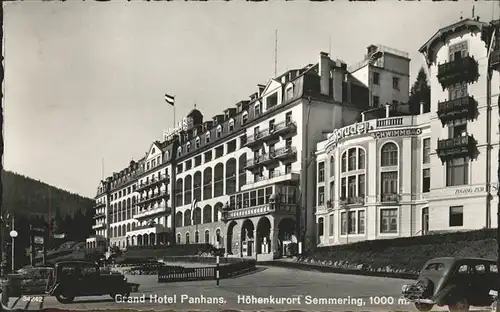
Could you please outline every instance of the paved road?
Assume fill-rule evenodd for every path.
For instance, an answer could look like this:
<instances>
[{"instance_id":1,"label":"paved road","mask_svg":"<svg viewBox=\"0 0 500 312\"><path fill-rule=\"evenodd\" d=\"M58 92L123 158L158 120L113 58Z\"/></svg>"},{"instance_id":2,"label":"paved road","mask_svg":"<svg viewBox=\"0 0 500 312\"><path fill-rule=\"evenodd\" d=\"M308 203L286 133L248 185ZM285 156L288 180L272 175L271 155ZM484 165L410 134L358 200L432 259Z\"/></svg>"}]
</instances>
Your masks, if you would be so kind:
<instances>
[{"instance_id":1,"label":"paved road","mask_svg":"<svg viewBox=\"0 0 500 312\"><path fill-rule=\"evenodd\" d=\"M52 307L65 308L73 310L90 310L106 308L122 308L166 310L170 309L181 310L193 309L210 310L276 310L281 311L292 310L315 311L416 311L413 306L400 300L400 294L401 286L409 281L385 278L344 275L329 273L311 272L272 267L266 268L261 267L258 271L232 279L221 280L219 286L215 286L215 281L187 282L160 284L156 283L156 276L129 276L129 281L140 283L140 293L132 294L131 298L142 301L133 303L121 303L113 301L109 296L77 298L74 303L66 305L59 304L53 297L49 297L41 299L33 298L36 302L27 302L28 298L21 298L16 303L12 297L9 305L17 308L32 309L43 307ZM325 298L333 298L343 302L325 303L318 300ZM270 298L274 298L275 302L261 302ZM285 298L285 302L279 303L280 298ZM440 307L437 311L446 309Z\"/></svg>"}]
</instances>

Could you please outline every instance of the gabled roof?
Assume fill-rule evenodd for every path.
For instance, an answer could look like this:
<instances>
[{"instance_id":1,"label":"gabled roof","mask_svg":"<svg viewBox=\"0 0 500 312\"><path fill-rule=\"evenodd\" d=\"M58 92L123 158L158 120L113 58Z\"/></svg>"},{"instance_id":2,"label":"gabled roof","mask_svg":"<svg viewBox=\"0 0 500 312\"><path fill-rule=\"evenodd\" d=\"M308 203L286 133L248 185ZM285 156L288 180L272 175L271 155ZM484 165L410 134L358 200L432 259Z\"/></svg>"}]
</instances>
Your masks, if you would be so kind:
<instances>
[{"instance_id":1,"label":"gabled roof","mask_svg":"<svg viewBox=\"0 0 500 312\"><path fill-rule=\"evenodd\" d=\"M481 28L489 24L484 22L467 18L442 28L437 31L418 51L422 53L428 49L432 47L436 40L442 38L448 34L453 33L460 30L464 28L475 29L473 28L479 29L483 29Z\"/></svg>"},{"instance_id":2,"label":"gabled roof","mask_svg":"<svg viewBox=\"0 0 500 312\"><path fill-rule=\"evenodd\" d=\"M272 90L271 87L273 84L277 84L281 86L282 86L281 82L276 79L272 78L271 78L266 85L265 89L262 91L261 96L265 94L271 89L271 91L274 91L274 87Z\"/></svg>"}]
</instances>

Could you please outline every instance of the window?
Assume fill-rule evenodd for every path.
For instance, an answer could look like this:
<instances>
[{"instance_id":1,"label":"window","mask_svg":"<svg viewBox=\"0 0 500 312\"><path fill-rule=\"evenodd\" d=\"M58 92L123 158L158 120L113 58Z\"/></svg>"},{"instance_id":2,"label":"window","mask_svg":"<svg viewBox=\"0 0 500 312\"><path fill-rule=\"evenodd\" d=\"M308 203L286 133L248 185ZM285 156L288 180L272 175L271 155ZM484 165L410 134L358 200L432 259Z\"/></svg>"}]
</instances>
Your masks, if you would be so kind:
<instances>
[{"instance_id":1,"label":"window","mask_svg":"<svg viewBox=\"0 0 500 312\"><path fill-rule=\"evenodd\" d=\"M323 236L324 234L324 220L321 216L318 220L318 236Z\"/></svg>"},{"instance_id":2,"label":"window","mask_svg":"<svg viewBox=\"0 0 500 312\"><path fill-rule=\"evenodd\" d=\"M200 147L200 143L201 141L199 137L197 137L195 143L196 148L199 148Z\"/></svg>"},{"instance_id":3,"label":"window","mask_svg":"<svg viewBox=\"0 0 500 312\"><path fill-rule=\"evenodd\" d=\"M243 125L247 123L248 119L248 113L245 111L242 115L242 123Z\"/></svg>"},{"instance_id":4,"label":"window","mask_svg":"<svg viewBox=\"0 0 500 312\"><path fill-rule=\"evenodd\" d=\"M454 124L450 125L448 129L449 131L449 138L457 138L468 135L467 134L467 124L465 121L462 120L456 121L455 120Z\"/></svg>"},{"instance_id":5,"label":"window","mask_svg":"<svg viewBox=\"0 0 500 312\"><path fill-rule=\"evenodd\" d=\"M399 87L400 79L397 77L393 77L393 88L394 90L398 90L399 92Z\"/></svg>"},{"instance_id":6,"label":"window","mask_svg":"<svg viewBox=\"0 0 500 312\"><path fill-rule=\"evenodd\" d=\"M341 173L346 172L347 168L347 154L345 151L342 155L341 160Z\"/></svg>"},{"instance_id":7,"label":"window","mask_svg":"<svg viewBox=\"0 0 500 312\"><path fill-rule=\"evenodd\" d=\"M197 156L195 158L195 166L197 166L201 165L201 155Z\"/></svg>"},{"instance_id":8,"label":"window","mask_svg":"<svg viewBox=\"0 0 500 312\"><path fill-rule=\"evenodd\" d=\"M357 228L357 211L351 211L347 212L342 212L341 215L341 235L352 234L362 234L359 232L359 228ZM363 217L364 219L364 214ZM364 220L363 223L364 225Z\"/></svg>"},{"instance_id":9,"label":"window","mask_svg":"<svg viewBox=\"0 0 500 312\"><path fill-rule=\"evenodd\" d=\"M446 182L446 186L456 186L469 184L468 183L469 159L457 158L447 161Z\"/></svg>"},{"instance_id":10,"label":"window","mask_svg":"<svg viewBox=\"0 0 500 312\"><path fill-rule=\"evenodd\" d=\"M199 233L197 230L195 233L195 243L199 243Z\"/></svg>"},{"instance_id":11,"label":"window","mask_svg":"<svg viewBox=\"0 0 500 312\"><path fill-rule=\"evenodd\" d=\"M291 164L286 164L285 167L285 174L287 174L291 173L292 169L291 171L292 167Z\"/></svg>"},{"instance_id":12,"label":"window","mask_svg":"<svg viewBox=\"0 0 500 312\"><path fill-rule=\"evenodd\" d=\"M422 192L425 193L430 192L430 169L424 169L423 171L422 188Z\"/></svg>"},{"instance_id":13,"label":"window","mask_svg":"<svg viewBox=\"0 0 500 312\"><path fill-rule=\"evenodd\" d=\"M320 162L318 165L318 182L320 182L320 183L325 181L324 173L325 169L325 162Z\"/></svg>"},{"instance_id":14,"label":"window","mask_svg":"<svg viewBox=\"0 0 500 312\"><path fill-rule=\"evenodd\" d=\"M189 233L186 233L185 236L186 242L184 243L189 244L190 242L189 238L190 240Z\"/></svg>"},{"instance_id":15,"label":"window","mask_svg":"<svg viewBox=\"0 0 500 312\"><path fill-rule=\"evenodd\" d=\"M356 149L350 149L348 152L348 171L355 170L356 170Z\"/></svg>"},{"instance_id":16,"label":"window","mask_svg":"<svg viewBox=\"0 0 500 312\"><path fill-rule=\"evenodd\" d=\"M334 216L335 215L331 214L329 216L329 236L333 236L334 234Z\"/></svg>"},{"instance_id":17,"label":"window","mask_svg":"<svg viewBox=\"0 0 500 312\"><path fill-rule=\"evenodd\" d=\"M450 227L463 226L463 206L453 206L449 208L449 225Z\"/></svg>"},{"instance_id":18,"label":"window","mask_svg":"<svg viewBox=\"0 0 500 312\"><path fill-rule=\"evenodd\" d=\"M329 187L329 193L330 191L329 195L330 203L334 200L335 196L335 182L333 181L331 181ZM330 206L329 208L331 208Z\"/></svg>"},{"instance_id":19,"label":"window","mask_svg":"<svg viewBox=\"0 0 500 312\"><path fill-rule=\"evenodd\" d=\"M212 151L209 151L204 154L205 162L208 162L212 160Z\"/></svg>"},{"instance_id":20,"label":"window","mask_svg":"<svg viewBox=\"0 0 500 312\"><path fill-rule=\"evenodd\" d=\"M229 122L229 130L230 132L234 130L234 122L235 121L231 120Z\"/></svg>"},{"instance_id":21,"label":"window","mask_svg":"<svg viewBox=\"0 0 500 312\"><path fill-rule=\"evenodd\" d=\"M380 106L380 97L378 96L373 96L373 101L372 106Z\"/></svg>"},{"instance_id":22,"label":"window","mask_svg":"<svg viewBox=\"0 0 500 312\"><path fill-rule=\"evenodd\" d=\"M205 136L205 139L207 144L210 143L210 132L207 132Z\"/></svg>"},{"instance_id":23,"label":"window","mask_svg":"<svg viewBox=\"0 0 500 312\"><path fill-rule=\"evenodd\" d=\"M449 99L451 100L458 99L464 97L466 97L468 93L467 83L463 82L465 83L459 83L453 86L451 86L448 90L449 94Z\"/></svg>"},{"instance_id":24,"label":"window","mask_svg":"<svg viewBox=\"0 0 500 312\"><path fill-rule=\"evenodd\" d=\"M423 163L425 164L430 163L430 153L431 149L430 144L430 138L426 138L424 139L423 140Z\"/></svg>"},{"instance_id":25,"label":"window","mask_svg":"<svg viewBox=\"0 0 500 312\"><path fill-rule=\"evenodd\" d=\"M365 195L365 176L364 174L360 174L359 176L358 174L358 194L357 192L358 197L364 197Z\"/></svg>"},{"instance_id":26,"label":"window","mask_svg":"<svg viewBox=\"0 0 500 312\"><path fill-rule=\"evenodd\" d=\"M256 103L255 106L255 116L259 116L261 112L261 108L260 103Z\"/></svg>"},{"instance_id":27,"label":"window","mask_svg":"<svg viewBox=\"0 0 500 312\"><path fill-rule=\"evenodd\" d=\"M383 197L389 195L398 194L398 175L397 171L389 171L387 172L382 172L381 175L381 193Z\"/></svg>"},{"instance_id":28,"label":"window","mask_svg":"<svg viewBox=\"0 0 500 312\"><path fill-rule=\"evenodd\" d=\"M393 208L395 209L381 209L380 212L380 233L386 234L387 233L397 233L398 231L398 213L397 208Z\"/></svg>"},{"instance_id":29,"label":"window","mask_svg":"<svg viewBox=\"0 0 500 312\"><path fill-rule=\"evenodd\" d=\"M217 128L217 138L220 138L222 134L222 126L219 125Z\"/></svg>"},{"instance_id":30,"label":"window","mask_svg":"<svg viewBox=\"0 0 500 312\"><path fill-rule=\"evenodd\" d=\"M373 84L375 85L379 85L380 83L380 74L376 72L374 72L373 75Z\"/></svg>"},{"instance_id":31,"label":"window","mask_svg":"<svg viewBox=\"0 0 500 312\"><path fill-rule=\"evenodd\" d=\"M387 143L382 147L381 152L381 166L385 167L386 166L397 166L398 164L398 149L395 143Z\"/></svg>"},{"instance_id":32,"label":"window","mask_svg":"<svg viewBox=\"0 0 500 312\"><path fill-rule=\"evenodd\" d=\"M182 147L178 147L177 154L178 157L181 157L182 153ZM149 168L149 163L148 165L148 170Z\"/></svg>"},{"instance_id":33,"label":"window","mask_svg":"<svg viewBox=\"0 0 500 312\"><path fill-rule=\"evenodd\" d=\"M181 235L179 232L177 235L177 244L181 244Z\"/></svg>"},{"instance_id":34,"label":"window","mask_svg":"<svg viewBox=\"0 0 500 312\"><path fill-rule=\"evenodd\" d=\"M365 152L362 148L358 149L358 169L365 169Z\"/></svg>"},{"instance_id":35,"label":"window","mask_svg":"<svg viewBox=\"0 0 500 312\"><path fill-rule=\"evenodd\" d=\"M324 200L324 196L325 188L326 187L322 186L318 188L318 206L320 206L324 205L325 201Z\"/></svg>"},{"instance_id":36,"label":"window","mask_svg":"<svg viewBox=\"0 0 500 312\"><path fill-rule=\"evenodd\" d=\"M210 234L209 230L206 230L205 233L205 243L210 243Z\"/></svg>"},{"instance_id":37,"label":"window","mask_svg":"<svg viewBox=\"0 0 500 312\"><path fill-rule=\"evenodd\" d=\"M335 173L335 160L334 156L331 156L330 159L330 177L334 177Z\"/></svg>"},{"instance_id":38,"label":"window","mask_svg":"<svg viewBox=\"0 0 500 312\"><path fill-rule=\"evenodd\" d=\"M269 131L272 133L275 129L275 120L273 119L269 121Z\"/></svg>"},{"instance_id":39,"label":"window","mask_svg":"<svg viewBox=\"0 0 500 312\"><path fill-rule=\"evenodd\" d=\"M191 144L189 143L187 143L186 148L186 152L189 153L190 152ZM155 165L154 160L153 162L153 168Z\"/></svg>"},{"instance_id":40,"label":"window","mask_svg":"<svg viewBox=\"0 0 500 312\"><path fill-rule=\"evenodd\" d=\"M285 116L285 121L287 125L289 123L292 122L292 117L291 119L292 115L292 112L287 112Z\"/></svg>"},{"instance_id":41,"label":"window","mask_svg":"<svg viewBox=\"0 0 500 312\"><path fill-rule=\"evenodd\" d=\"M358 228L358 234L364 234L365 232L365 211L363 210L359 210L358 213L358 225L357 230Z\"/></svg>"}]
</instances>

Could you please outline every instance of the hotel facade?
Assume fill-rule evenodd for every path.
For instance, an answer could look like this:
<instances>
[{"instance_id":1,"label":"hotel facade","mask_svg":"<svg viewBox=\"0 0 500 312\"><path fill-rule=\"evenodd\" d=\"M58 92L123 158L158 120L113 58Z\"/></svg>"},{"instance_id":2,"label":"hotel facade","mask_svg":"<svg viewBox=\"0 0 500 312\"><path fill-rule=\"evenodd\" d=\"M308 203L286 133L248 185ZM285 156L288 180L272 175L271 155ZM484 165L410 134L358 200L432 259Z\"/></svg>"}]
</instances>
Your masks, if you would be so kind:
<instances>
[{"instance_id":1,"label":"hotel facade","mask_svg":"<svg viewBox=\"0 0 500 312\"><path fill-rule=\"evenodd\" d=\"M360 113L369 109L373 94L365 77L356 77L349 72L345 63L340 60L332 60L327 53L320 53L318 63L289 71L257 87L257 92L250 95L250 99L242 101L207 120L198 109L194 109L184 118L183 127L152 144L146 156L100 182L96 202L96 222L101 230L87 240L89 248L100 245L121 247L200 243L209 243L224 249L229 255L270 259L284 254L287 245L301 241L312 246L316 244L315 192L316 186L315 152L317 143L328 133L354 122ZM386 67L377 67L383 78L396 69L399 89L393 91L389 103L407 98L409 61L406 54L379 45L368 47L367 61L379 49L384 51L376 56L386 58ZM400 68L389 67L391 59L401 59Z\"/></svg>"},{"instance_id":2,"label":"hotel facade","mask_svg":"<svg viewBox=\"0 0 500 312\"><path fill-rule=\"evenodd\" d=\"M366 240L422 235L432 232L466 230L497 227L497 196L498 178L499 118L498 114L499 94L500 42L497 22L485 23L475 19L465 19L441 29L420 49L426 63L431 92L430 105L421 105L420 114L411 116L403 106L388 105L385 110L368 111L360 115L358 122L332 132L327 139L317 144L316 181L316 212L318 245L323 246Z\"/></svg>"}]
</instances>

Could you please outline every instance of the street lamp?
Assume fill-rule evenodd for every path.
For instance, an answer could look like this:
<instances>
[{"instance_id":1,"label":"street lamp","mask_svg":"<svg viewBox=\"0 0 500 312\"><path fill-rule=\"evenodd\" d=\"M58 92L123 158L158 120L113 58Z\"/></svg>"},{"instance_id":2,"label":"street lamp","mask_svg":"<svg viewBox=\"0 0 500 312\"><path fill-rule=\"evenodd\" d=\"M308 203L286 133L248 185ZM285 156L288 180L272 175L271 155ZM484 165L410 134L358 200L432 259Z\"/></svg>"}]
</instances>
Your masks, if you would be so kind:
<instances>
[{"instance_id":1,"label":"street lamp","mask_svg":"<svg viewBox=\"0 0 500 312\"><path fill-rule=\"evenodd\" d=\"M15 268L15 239L18 235L18 233L16 230L12 229L9 234L12 240L11 247L11 253L12 261L11 259L12 272L14 272ZM14 226L14 219L12 219L12 222Z\"/></svg>"}]
</instances>

